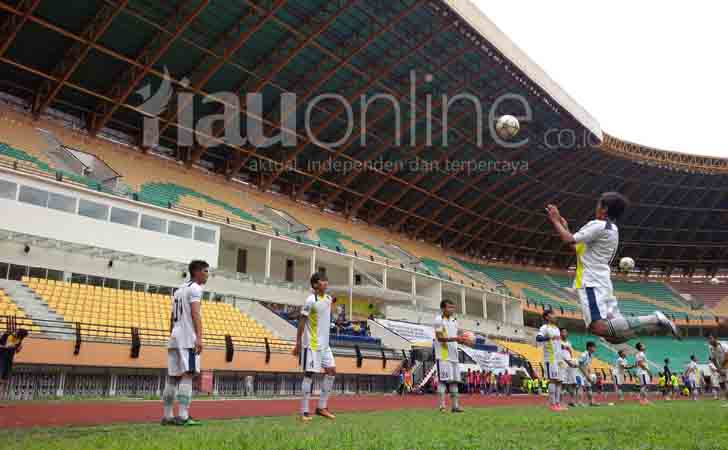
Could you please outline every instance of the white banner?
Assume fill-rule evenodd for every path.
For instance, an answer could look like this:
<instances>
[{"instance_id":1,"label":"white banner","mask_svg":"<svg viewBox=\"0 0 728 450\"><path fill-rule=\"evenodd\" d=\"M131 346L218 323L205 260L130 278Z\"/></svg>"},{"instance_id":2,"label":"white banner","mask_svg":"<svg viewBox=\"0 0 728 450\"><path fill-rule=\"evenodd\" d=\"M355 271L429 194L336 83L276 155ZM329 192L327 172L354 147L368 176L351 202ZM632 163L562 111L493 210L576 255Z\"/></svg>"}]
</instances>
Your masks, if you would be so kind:
<instances>
[{"instance_id":1,"label":"white banner","mask_svg":"<svg viewBox=\"0 0 728 450\"><path fill-rule=\"evenodd\" d=\"M478 364L482 370L489 371L504 371L508 369L509 365L509 357L508 353L490 352L474 349L464 346L459 347Z\"/></svg>"},{"instance_id":2,"label":"white banner","mask_svg":"<svg viewBox=\"0 0 728 450\"><path fill-rule=\"evenodd\" d=\"M399 335L410 342L422 345L431 345L435 337L434 328L430 326L409 323L397 321L392 321L384 319L377 319L377 322L391 331Z\"/></svg>"}]
</instances>

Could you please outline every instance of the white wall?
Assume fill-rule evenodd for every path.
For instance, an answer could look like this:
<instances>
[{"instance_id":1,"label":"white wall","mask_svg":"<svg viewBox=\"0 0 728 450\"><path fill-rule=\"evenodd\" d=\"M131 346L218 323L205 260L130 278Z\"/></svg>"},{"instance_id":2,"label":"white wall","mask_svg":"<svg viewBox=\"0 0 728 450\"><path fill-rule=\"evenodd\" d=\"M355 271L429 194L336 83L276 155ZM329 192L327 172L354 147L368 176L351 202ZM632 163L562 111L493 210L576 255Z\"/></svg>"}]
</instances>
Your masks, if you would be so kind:
<instances>
[{"instance_id":1,"label":"white wall","mask_svg":"<svg viewBox=\"0 0 728 450\"><path fill-rule=\"evenodd\" d=\"M137 202L127 201L110 196L70 189L51 183L2 172L0 178L9 181L47 191L87 200L161 218L215 230L217 243L206 243L124 225L99 220L7 199L0 199L0 229L43 237L57 240L185 263L193 259L203 259L209 262L212 267L218 267L218 251L220 227L210 223L195 220L186 216L173 214L162 209L145 207Z\"/></svg>"}]
</instances>

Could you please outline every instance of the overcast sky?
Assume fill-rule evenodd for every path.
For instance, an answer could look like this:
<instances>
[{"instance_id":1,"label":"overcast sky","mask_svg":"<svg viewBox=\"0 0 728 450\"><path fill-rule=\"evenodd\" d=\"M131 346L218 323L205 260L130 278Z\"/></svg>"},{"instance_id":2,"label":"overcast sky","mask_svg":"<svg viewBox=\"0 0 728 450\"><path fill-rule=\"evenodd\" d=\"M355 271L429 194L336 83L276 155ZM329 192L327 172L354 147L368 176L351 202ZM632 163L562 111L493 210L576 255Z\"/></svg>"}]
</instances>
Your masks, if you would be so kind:
<instances>
[{"instance_id":1,"label":"overcast sky","mask_svg":"<svg viewBox=\"0 0 728 450\"><path fill-rule=\"evenodd\" d=\"M597 119L604 131L622 139L661 149L706 155L728 157L728 140L722 137L728 126L728 23L728 3L714 0L694 0L689 2L617 0L603 2L568 0L528 1L520 2L473 0L485 14L568 93Z\"/></svg>"}]
</instances>

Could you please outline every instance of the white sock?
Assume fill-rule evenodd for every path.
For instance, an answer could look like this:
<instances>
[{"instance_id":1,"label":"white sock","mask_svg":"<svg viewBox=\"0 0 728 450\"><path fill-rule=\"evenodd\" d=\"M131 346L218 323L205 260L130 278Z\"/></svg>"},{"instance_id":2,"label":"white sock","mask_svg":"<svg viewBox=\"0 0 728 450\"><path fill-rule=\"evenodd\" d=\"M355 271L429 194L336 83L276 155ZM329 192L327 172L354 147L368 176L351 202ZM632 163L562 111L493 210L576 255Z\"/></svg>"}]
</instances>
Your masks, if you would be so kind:
<instances>
[{"instance_id":1,"label":"white sock","mask_svg":"<svg viewBox=\"0 0 728 450\"><path fill-rule=\"evenodd\" d=\"M657 332L661 327L657 316L653 314L643 316L626 318L622 316L618 316L608 320L609 334L616 337L633 337L640 334Z\"/></svg>"},{"instance_id":2,"label":"white sock","mask_svg":"<svg viewBox=\"0 0 728 450\"><path fill-rule=\"evenodd\" d=\"M320 409L326 409L329 396L334 384L335 377L330 375L325 375L323 379L319 402L318 407Z\"/></svg>"},{"instance_id":3,"label":"white sock","mask_svg":"<svg viewBox=\"0 0 728 450\"><path fill-rule=\"evenodd\" d=\"M452 403L452 408L455 409L459 409L459 388L457 383L454 383L450 385L450 392Z\"/></svg>"},{"instance_id":4,"label":"white sock","mask_svg":"<svg viewBox=\"0 0 728 450\"><path fill-rule=\"evenodd\" d=\"M552 382L553 383L549 383L548 387L549 397L549 402L551 406L556 405L556 384Z\"/></svg>"},{"instance_id":5,"label":"white sock","mask_svg":"<svg viewBox=\"0 0 728 450\"><path fill-rule=\"evenodd\" d=\"M183 377L180 381L178 387L177 398L179 405L179 417L184 420L189 419L189 409L192 399L193 386L192 385L192 379L189 377Z\"/></svg>"},{"instance_id":6,"label":"white sock","mask_svg":"<svg viewBox=\"0 0 728 450\"><path fill-rule=\"evenodd\" d=\"M303 395L301 407L301 412L304 416L309 413L309 402L311 394L311 391L313 383L313 379L308 376L304 376L302 384L302 391Z\"/></svg>"},{"instance_id":7,"label":"white sock","mask_svg":"<svg viewBox=\"0 0 728 450\"><path fill-rule=\"evenodd\" d=\"M174 404L177 392L177 380L171 377L167 377L165 386L162 397L164 405L164 417L168 419L174 418Z\"/></svg>"},{"instance_id":8,"label":"white sock","mask_svg":"<svg viewBox=\"0 0 728 450\"><path fill-rule=\"evenodd\" d=\"M439 407L441 408L445 408L446 406L446 394L447 388L446 384L441 382L438 386L439 400Z\"/></svg>"}]
</instances>

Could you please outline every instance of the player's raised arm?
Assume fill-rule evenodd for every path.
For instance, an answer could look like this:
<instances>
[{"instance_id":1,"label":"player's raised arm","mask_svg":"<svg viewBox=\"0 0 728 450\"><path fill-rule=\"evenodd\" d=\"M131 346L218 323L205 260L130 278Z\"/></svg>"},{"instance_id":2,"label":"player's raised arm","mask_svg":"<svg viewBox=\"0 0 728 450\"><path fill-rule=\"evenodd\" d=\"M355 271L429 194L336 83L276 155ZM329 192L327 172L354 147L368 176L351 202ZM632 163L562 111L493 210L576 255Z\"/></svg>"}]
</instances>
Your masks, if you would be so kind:
<instances>
[{"instance_id":1,"label":"player's raised arm","mask_svg":"<svg viewBox=\"0 0 728 450\"><path fill-rule=\"evenodd\" d=\"M550 220L552 223L557 233L560 237L563 242L567 244L574 245L576 242L573 235L570 231L568 226L568 222L561 216L559 210L554 204L550 204L546 206L546 211Z\"/></svg>"}]
</instances>

